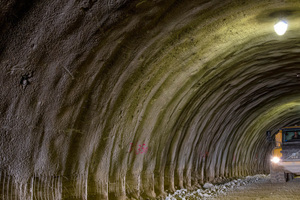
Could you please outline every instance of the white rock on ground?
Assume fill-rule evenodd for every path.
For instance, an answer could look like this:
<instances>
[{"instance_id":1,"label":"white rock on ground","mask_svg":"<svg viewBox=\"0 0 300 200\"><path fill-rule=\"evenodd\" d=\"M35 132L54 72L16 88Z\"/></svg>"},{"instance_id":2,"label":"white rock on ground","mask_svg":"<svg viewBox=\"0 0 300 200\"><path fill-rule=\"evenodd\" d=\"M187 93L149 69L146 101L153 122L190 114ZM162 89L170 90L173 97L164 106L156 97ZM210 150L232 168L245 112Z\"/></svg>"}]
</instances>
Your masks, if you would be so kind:
<instances>
[{"instance_id":1,"label":"white rock on ground","mask_svg":"<svg viewBox=\"0 0 300 200\"><path fill-rule=\"evenodd\" d=\"M214 187L214 185L210 183L205 183L203 186L204 189L210 189Z\"/></svg>"}]
</instances>

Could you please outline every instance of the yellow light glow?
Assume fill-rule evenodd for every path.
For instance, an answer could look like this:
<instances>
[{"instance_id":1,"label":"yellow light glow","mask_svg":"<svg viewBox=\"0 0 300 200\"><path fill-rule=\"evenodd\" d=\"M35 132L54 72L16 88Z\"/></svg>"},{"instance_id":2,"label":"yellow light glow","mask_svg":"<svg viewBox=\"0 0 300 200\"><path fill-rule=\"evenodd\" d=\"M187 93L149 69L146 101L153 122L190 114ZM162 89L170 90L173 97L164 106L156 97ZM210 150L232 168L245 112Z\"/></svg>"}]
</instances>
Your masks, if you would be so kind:
<instances>
[{"instance_id":1,"label":"yellow light glow","mask_svg":"<svg viewBox=\"0 0 300 200\"><path fill-rule=\"evenodd\" d=\"M288 23L285 21L282 20L280 21L276 24L274 25L274 29L277 34L281 36L282 35L284 35L287 30L288 26Z\"/></svg>"},{"instance_id":2,"label":"yellow light glow","mask_svg":"<svg viewBox=\"0 0 300 200\"><path fill-rule=\"evenodd\" d=\"M276 157L272 157L271 162L275 163L279 163L280 162L280 158Z\"/></svg>"}]
</instances>

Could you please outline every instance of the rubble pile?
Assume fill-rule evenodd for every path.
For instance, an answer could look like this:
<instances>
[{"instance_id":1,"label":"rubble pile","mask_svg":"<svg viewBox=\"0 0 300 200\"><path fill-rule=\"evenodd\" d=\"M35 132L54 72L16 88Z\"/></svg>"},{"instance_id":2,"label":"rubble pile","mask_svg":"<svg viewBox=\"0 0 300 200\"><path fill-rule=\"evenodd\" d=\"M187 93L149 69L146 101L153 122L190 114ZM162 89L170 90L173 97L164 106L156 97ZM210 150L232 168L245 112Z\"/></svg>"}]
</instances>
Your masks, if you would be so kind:
<instances>
[{"instance_id":1,"label":"rubble pile","mask_svg":"<svg viewBox=\"0 0 300 200\"><path fill-rule=\"evenodd\" d=\"M269 181L270 177L268 175L258 174L260 175L251 176L247 176L247 177L235 180L222 184L214 185L211 183L205 183L201 188L190 192L186 190L188 189L183 189L175 191L176 192L172 194L168 194L168 195L165 200L188 200L207 199L214 198L220 195L226 195L226 193L235 189L239 187L240 188L247 185L255 183Z\"/></svg>"}]
</instances>

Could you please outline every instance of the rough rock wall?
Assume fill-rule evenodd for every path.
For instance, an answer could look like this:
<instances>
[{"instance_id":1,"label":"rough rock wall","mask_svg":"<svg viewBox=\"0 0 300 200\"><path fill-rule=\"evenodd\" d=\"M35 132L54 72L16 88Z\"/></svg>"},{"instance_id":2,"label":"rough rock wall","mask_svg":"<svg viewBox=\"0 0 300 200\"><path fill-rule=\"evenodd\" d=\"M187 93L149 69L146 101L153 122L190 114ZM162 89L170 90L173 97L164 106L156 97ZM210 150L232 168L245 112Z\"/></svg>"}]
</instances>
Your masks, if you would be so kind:
<instances>
[{"instance_id":1,"label":"rough rock wall","mask_svg":"<svg viewBox=\"0 0 300 200\"><path fill-rule=\"evenodd\" d=\"M173 191L177 188L195 188L205 181L218 181L224 178L266 172L268 168L268 151L271 147L266 142L264 132L269 129L275 130L283 126L298 123L300 80L298 76L300 58L299 17L300 3L293 1L261 1L257 2L225 1L162 1L90 0L82 1L74 0L34 1L20 2L11 0L1 1L0 24L0 64L1 68L0 125L0 199L99 199L152 198L164 196L166 191ZM281 38L273 32L273 25L281 14L290 21L288 33Z\"/></svg>"}]
</instances>

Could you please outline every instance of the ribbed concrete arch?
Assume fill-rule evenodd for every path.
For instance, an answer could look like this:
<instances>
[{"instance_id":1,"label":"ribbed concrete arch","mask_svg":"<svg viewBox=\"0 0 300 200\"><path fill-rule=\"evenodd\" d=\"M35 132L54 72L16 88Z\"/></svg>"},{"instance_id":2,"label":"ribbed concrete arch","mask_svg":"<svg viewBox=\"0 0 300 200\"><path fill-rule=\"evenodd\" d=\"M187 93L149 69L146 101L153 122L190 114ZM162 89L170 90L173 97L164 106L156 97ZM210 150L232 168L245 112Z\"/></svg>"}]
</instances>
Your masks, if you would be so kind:
<instances>
[{"instance_id":1,"label":"ribbed concrete arch","mask_svg":"<svg viewBox=\"0 0 300 200\"><path fill-rule=\"evenodd\" d=\"M299 33L300 3L295 1L263 1L257 2L221 1L63 1L59 0L48 2L33 1L25 3L10 1L4 3L0 17L0 61L2 70L0 107L1 141L0 167L1 173L2 197L14 199L46 198L53 199L94 199L159 198L178 188L194 189L208 180L216 182L228 178L268 172L268 157L271 146L265 139L265 131L270 129L274 132L283 126L299 124L299 84L300 42ZM285 36L276 36L272 27L281 17L289 21L289 28Z\"/></svg>"}]
</instances>

